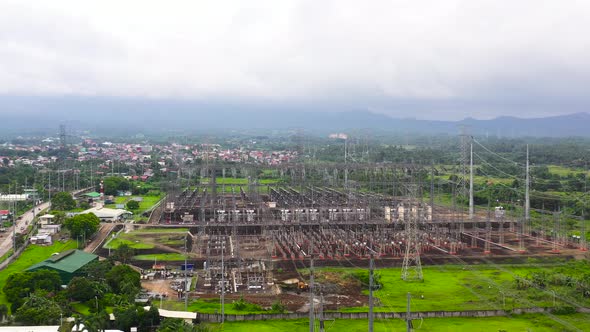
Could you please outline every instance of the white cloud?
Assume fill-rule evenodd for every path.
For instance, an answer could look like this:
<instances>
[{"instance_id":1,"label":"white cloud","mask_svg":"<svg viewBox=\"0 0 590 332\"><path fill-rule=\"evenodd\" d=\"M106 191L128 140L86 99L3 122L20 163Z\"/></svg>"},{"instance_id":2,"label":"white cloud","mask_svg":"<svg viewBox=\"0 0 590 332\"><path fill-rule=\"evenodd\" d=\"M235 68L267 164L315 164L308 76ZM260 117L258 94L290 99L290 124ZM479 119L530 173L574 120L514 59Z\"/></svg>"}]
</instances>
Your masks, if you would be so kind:
<instances>
[{"instance_id":1,"label":"white cloud","mask_svg":"<svg viewBox=\"0 0 590 332\"><path fill-rule=\"evenodd\" d=\"M0 1L0 94L49 95L55 94L200 98L262 98L274 100L341 100L356 99L367 107L383 108L382 100L419 100L526 99L541 96L555 99L583 98L590 76L590 45L584 35L590 27L590 1L490 0L457 0L287 1L93 1L21 1Z\"/></svg>"}]
</instances>

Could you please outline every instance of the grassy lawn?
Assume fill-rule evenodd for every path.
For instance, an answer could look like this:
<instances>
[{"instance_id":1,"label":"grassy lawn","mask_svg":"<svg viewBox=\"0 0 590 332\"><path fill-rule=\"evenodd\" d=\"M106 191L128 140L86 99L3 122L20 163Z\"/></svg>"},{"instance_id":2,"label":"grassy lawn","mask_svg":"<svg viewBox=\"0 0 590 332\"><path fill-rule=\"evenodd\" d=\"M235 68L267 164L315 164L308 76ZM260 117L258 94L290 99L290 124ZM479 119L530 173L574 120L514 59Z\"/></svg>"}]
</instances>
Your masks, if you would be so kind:
<instances>
[{"instance_id":1,"label":"grassy lawn","mask_svg":"<svg viewBox=\"0 0 590 332\"><path fill-rule=\"evenodd\" d=\"M414 320L413 324L416 331L449 331L458 332L462 331L469 332L487 331L494 332L504 330L508 332L519 331L532 331L536 332L590 330L590 314L579 314L564 316L556 316L555 320L548 316L539 314L537 315L523 315L508 317L464 318L432 318L423 320ZM268 320L261 321L226 322L222 327L218 324L210 324L213 331L243 332L248 331L269 332L280 331L303 332L309 330L308 320ZM335 331L362 332L367 331L368 325L367 320L337 320L325 322L326 331ZM374 325L374 331L405 331L405 322L399 319L393 320L377 320Z\"/></svg>"},{"instance_id":2,"label":"grassy lawn","mask_svg":"<svg viewBox=\"0 0 590 332\"><path fill-rule=\"evenodd\" d=\"M195 312L208 313L212 314L221 312L220 300L216 298L212 299L199 299L188 304L188 311ZM244 309L245 310L238 310L234 309L230 300L226 300L225 309L225 314L251 314L270 313L267 311L263 310L258 306L248 303ZM174 301L168 300L163 302L163 308L170 310L184 310L184 303L180 301Z\"/></svg>"},{"instance_id":3,"label":"grassy lawn","mask_svg":"<svg viewBox=\"0 0 590 332\"><path fill-rule=\"evenodd\" d=\"M189 231L189 229L187 228L154 228L146 227L134 231L127 234L132 234L151 233L185 233Z\"/></svg>"},{"instance_id":4,"label":"grassy lawn","mask_svg":"<svg viewBox=\"0 0 590 332\"><path fill-rule=\"evenodd\" d=\"M121 204L126 205L126 203L130 201L136 197L140 197L143 199L139 203L139 208L132 211L136 220L140 218L142 213L148 210L153 207L156 203L160 201L162 197L161 195L144 195L140 196L119 196L114 198L114 204L108 204L104 206L111 208L115 208L117 204Z\"/></svg>"},{"instance_id":5,"label":"grassy lawn","mask_svg":"<svg viewBox=\"0 0 590 332\"><path fill-rule=\"evenodd\" d=\"M533 272L544 272L551 273L556 271L553 266L535 265L489 265L475 266L440 265L423 267L424 282L408 282L401 280L401 270L397 268L393 269L380 269L376 271L381 277L382 288L374 292L379 304L375 311L404 311L406 307L406 296L409 291L412 295L412 309L416 311L502 309L502 296L500 291L504 292L506 301L506 309L537 306L546 307L552 306L551 290L557 291L558 297L562 296L572 299L572 290L564 287L556 287L545 290L530 288L526 290L519 290L515 288L514 275L525 276ZM321 271L335 272L344 276L353 270L342 268L321 268L317 276L318 283L322 281ZM340 309L345 312L365 312L369 310L366 306ZM589 301L575 297L575 301L587 306ZM556 263L555 268L560 266Z\"/></svg>"},{"instance_id":6,"label":"grassy lawn","mask_svg":"<svg viewBox=\"0 0 590 332\"><path fill-rule=\"evenodd\" d=\"M87 305L83 303L77 302L78 303L73 303L71 304L72 310L79 313L83 315L89 315L90 313L90 309Z\"/></svg>"},{"instance_id":7,"label":"grassy lawn","mask_svg":"<svg viewBox=\"0 0 590 332\"><path fill-rule=\"evenodd\" d=\"M4 285L7 279L10 274L23 271L27 268L50 257L54 253L76 248L76 241L71 241L71 240L64 243L60 242L56 242L51 246L46 246L32 245L28 246L18 259L13 262L5 269L0 272L0 285ZM0 304L8 304L5 296L0 286Z\"/></svg>"},{"instance_id":8,"label":"grassy lawn","mask_svg":"<svg viewBox=\"0 0 590 332\"><path fill-rule=\"evenodd\" d=\"M188 228L180 228L176 229L172 228L146 228L126 233L120 233L116 238L112 239L104 245L105 248L110 249L117 249L120 245L125 244L129 245L132 249L151 249L155 247L154 243L158 243L175 246L182 246L184 242L183 236L188 232Z\"/></svg>"},{"instance_id":9,"label":"grassy lawn","mask_svg":"<svg viewBox=\"0 0 590 332\"><path fill-rule=\"evenodd\" d=\"M135 242L135 240L126 239L125 236L126 234L122 233L117 237L113 239L112 239L107 243L104 246L104 248L109 249L116 249L120 246L124 244L126 244L133 249L151 249L155 247L153 244L144 243L140 242Z\"/></svg>"},{"instance_id":10,"label":"grassy lawn","mask_svg":"<svg viewBox=\"0 0 590 332\"><path fill-rule=\"evenodd\" d=\"M177 253L163 253L161 254L154 254L138 255L133 257L133 259L137 260L158 261L183 261L185 258L185 256Z\"/></svg>"}]
</instances>

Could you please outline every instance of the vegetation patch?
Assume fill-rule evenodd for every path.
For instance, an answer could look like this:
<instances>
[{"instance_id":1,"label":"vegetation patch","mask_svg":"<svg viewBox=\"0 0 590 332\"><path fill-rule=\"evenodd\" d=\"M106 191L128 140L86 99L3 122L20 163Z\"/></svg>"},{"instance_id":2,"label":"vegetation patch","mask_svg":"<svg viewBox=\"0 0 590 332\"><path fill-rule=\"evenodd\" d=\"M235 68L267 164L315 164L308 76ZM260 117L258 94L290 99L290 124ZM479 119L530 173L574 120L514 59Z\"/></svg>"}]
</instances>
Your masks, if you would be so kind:
<instances>
[{"instance_id":1,"label":"vegetation patch","mask_svg":"<svg viewBox=\"0 0 590 332\"><path fill-rule=\"evenodd\" d=\"M153 254L139 255L133 256L133 259L137 260L152 261L181 261L185 260L185 256L181 254L175 253L164 253L160 254Z\"/></svg>"},{"instance_id":2,"label":"vegetation patch","mask_svg":"<svg viewBox=\"0 0 590 332\"><path fill-rule=\"evenodd\" d=\"M58 253L67 250L76 248L76 242L71 240L66 242L57 242L50 246L29 245L18 258L9 264L4 270L0 271L0 285L5 285L8 277L13 273L21 272L33 265L42 261L50 257L54 253ZM0 287L0 304L8 304L6 296Z\"/></svg>"}]
</instances>

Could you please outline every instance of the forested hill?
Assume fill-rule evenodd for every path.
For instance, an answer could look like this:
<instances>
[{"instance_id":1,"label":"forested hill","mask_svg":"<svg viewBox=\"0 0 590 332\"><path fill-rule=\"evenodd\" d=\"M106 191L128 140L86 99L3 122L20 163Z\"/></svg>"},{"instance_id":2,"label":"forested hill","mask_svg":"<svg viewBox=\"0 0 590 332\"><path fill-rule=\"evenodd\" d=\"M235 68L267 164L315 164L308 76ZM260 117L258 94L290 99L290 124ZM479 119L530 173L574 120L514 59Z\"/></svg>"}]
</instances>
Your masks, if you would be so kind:
<instances>
[{"instance_id":1,"label":"forested hill","mask_svg":"<svg viewBox=\"0 0 590 332\"><path fill-rule=\"evenodd\" d=\"M44 128L54 132L60 123L65 123L69 128L85 130L125 130L162 131L187 130L195 132L208 130L233 129L271 129L302 128L306 130L324 132L336 130L357 129L372 129L411 134L458 134L461 126L465 124L471 134L504 137L538 136L549 137L590 136L590 114L582 113L540 118L531 118L501 117L489 120L479 120L468 118L460 121L422 120L407 118L396 118L383 114L361 110L348 110L343 106L338 108L315 105L300 106L269 104L240 104L204 102L180 100L151 100L123 98L79 98L36 97L32 98L0 96L0 130L4 133L36 130ZM408 115L419 117L419 113L413 112ZM397 109L397 114L403 114L403 110Z\"/></svg>"}]
</instances>

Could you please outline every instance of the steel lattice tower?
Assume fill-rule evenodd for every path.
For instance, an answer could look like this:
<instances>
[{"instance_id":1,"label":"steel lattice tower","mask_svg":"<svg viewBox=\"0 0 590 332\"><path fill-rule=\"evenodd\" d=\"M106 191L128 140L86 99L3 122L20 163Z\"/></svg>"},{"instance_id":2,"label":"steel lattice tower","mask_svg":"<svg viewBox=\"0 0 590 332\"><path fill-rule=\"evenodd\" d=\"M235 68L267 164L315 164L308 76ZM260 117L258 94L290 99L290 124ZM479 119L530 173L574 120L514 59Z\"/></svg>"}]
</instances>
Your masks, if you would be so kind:
<instances>
[{"instance_id":1,"label":"steel lattice tower","mask_svg":"<svg viewBox=\"0 0 590 332\"><path fill-rule=\"evenodd\" d=\"M460 157L461 177L456 187L461 188L460 195L467 196L467 190L466 186L467 182L467 174L468 166L470 159L469 153L471 141L471 137L469 133L469 127L461 124L460 131L460 147L461 151Z\"/></svg>"},{"instance_id":2,"label":"steel lattice tower","mask_svg":"<svg viewBox=\"0 0 590 332\"><path fill-rule=\"evenodd\" d=\"M403 263L401 278L406 281L414 279L415 280L423 280L423 276L420 255L420 246L418 234L418 223L420 219L422 206L417 202L417 189L416 185L412 184L408 186L409 196L409 211L407 216L405 219L406 245Z\"/></svg>"},{"instance_id":3,"label":"steel lattice tower","mask_svg":"<svg viewBox=\"0 0 590 332\"><path fill-rule=\"evenodd\" d=\"M59 127L59 139L61 148L65 148L67 144L66 139L66 128L64 124L61 124Z\"/></svg>"}]
</instances>

